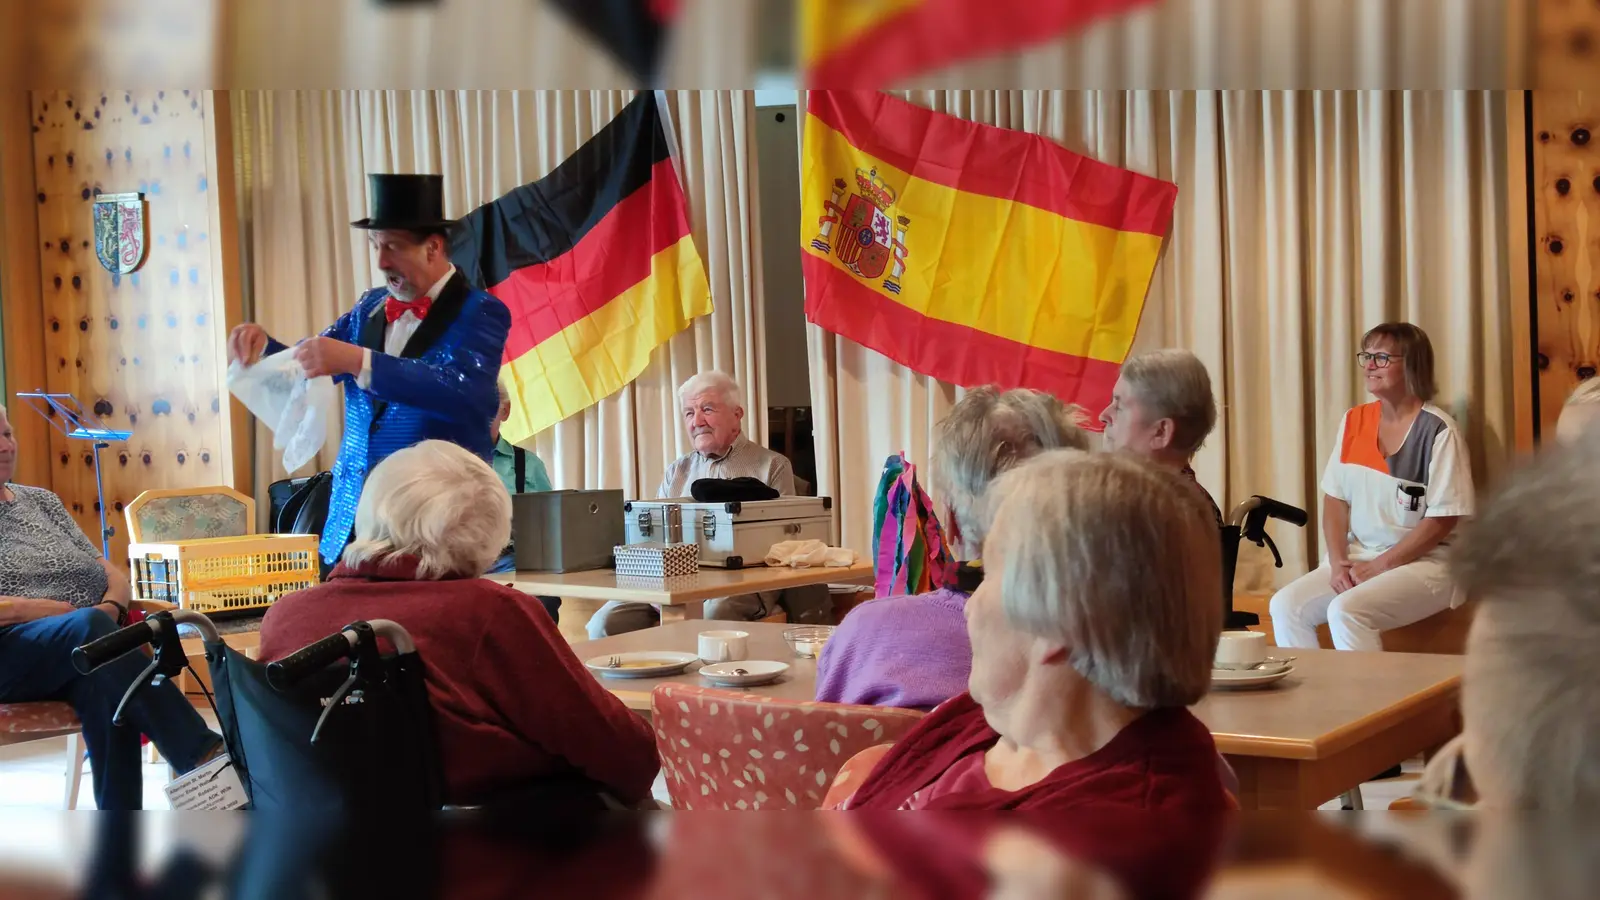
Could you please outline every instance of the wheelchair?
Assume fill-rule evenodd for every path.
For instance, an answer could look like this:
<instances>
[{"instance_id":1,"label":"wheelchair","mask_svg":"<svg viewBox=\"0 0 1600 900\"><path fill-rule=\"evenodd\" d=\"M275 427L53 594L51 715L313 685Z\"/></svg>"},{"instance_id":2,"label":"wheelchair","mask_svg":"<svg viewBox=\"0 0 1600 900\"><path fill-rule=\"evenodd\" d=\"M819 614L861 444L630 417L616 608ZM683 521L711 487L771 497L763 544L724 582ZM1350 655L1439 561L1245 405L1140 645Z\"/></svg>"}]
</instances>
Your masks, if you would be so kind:
<instances>
[{"instance_id":1,"label":"wheelchair","mask_svg":"<svg viewBox=\"0 0 1600 900\"><path fill-rule=\"evenodd\" d=\"M1271 550L1276 568L1283 568L1283 562L1280 553L1265 529L1266 520L1275 519L1303 529L1307 523L1308 515L1305 510L1257 494L1238 504L1229 514L1222 530L1222 568L1224 611L1224 630L1242 630L1259 624L1259 616L1255 613L1236 611L1233 606L1234 586L1240 542L1247 540L1259 547L1264 546Z\"/></svg>"},{"instance_id":2,"label":"wheelchair","mask_svg":"<svg viewBox=\"0 0 1600 900\"><path fill-rule=\"evenodd\" d=\"M179 609L164 611L73 651L74 666L83 674L142 645L153 647L152 661L127 690L113 719L120 725L124 708L139 692L159 679L175 677L188 666L177 626L187 625L199 631L212 681L211 697L228 753L250 800L249 809L333 815L422 812L442 808L444 779L421 662L409 633L388 619L356 623L277 662L264 665L228 647L205 614ZM379 636L389 640L395 652L380 653Z\"/></svg>"},{"instance_id":3,"label":"wheelchair","mask_svg":"<svg viewBox=\"0 0 1600 900\"><path fill-rule=\"evenodd\" d=\"M330 822L465 809L487 817L520 816L532 808L578 815L625 808L601 786L576 772L552 775L499 792L492 804L476 807L446 806L445 778L423 665L413 640L403 627L389 620L359 621L280 660L264 665L226 646L208 616L178 608L159 613L72 651L75 666L82 674L143 645L153 647L152 661L126 692L113 719L118 725L130 700L158 679L175 677L188 666L179 635L180 624L199 631L214 692L209 692L227 750L254 811L313 813ZM381 652L378 638L386 638L394 652Z\"/></svg>"}]
</instances>

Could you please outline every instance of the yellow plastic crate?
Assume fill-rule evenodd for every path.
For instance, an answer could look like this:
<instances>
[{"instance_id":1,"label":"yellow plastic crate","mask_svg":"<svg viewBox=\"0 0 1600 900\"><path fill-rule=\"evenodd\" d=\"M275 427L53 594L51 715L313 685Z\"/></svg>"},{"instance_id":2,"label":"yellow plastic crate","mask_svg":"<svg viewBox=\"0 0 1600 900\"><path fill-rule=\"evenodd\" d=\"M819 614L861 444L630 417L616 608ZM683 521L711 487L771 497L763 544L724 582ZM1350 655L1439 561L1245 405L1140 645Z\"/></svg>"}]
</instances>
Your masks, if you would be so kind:
<instances>
[{"instance_id":1,"label":"yellow plastic crate","mask_svg":"<svg viewBox=\"0 0 1600 900\"><path fill-rule=\"evenodd\" d=\"M166 601L194 611L209 614L265 609L285 594L319 584L318 538L314 535L267 534L158 543L132 543L129 548L134 599Z\"/></svg>"}]
</instances>

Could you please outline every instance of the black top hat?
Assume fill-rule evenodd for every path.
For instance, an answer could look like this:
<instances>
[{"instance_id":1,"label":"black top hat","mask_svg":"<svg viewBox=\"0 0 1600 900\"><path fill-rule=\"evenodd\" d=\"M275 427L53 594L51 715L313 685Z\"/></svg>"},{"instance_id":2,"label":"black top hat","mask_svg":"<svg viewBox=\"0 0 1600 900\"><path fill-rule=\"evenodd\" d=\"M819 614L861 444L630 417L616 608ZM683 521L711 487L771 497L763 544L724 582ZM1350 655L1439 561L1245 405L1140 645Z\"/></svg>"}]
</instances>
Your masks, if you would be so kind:
<instances>
[{"instance_id":1,"label":"black top hat","mask_svg":"<svg viewBox=\"0 0 1600 900\"><path fill-rule=\"evenodd\" d=\"M351 223L354 228L369 229L427 230L447 228L454 223L443 215L443 177L438 175L394 174L369 174L369 193L371 197L371 216Z\"/></svg>"}]
</instances>

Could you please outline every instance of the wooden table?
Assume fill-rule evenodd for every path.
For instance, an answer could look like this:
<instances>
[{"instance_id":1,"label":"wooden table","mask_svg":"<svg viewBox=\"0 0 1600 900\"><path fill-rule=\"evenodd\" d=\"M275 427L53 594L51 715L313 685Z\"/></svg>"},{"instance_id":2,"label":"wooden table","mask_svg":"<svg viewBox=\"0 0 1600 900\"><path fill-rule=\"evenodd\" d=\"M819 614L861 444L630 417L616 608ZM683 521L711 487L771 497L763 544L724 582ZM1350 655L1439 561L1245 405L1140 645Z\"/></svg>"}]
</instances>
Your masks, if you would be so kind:
<instances>
[{"instance_id":1,"label":"wooden table","mask_svg":"<svg viewBox=\"0 0 1600 900\"><path fill-rule=\"evenodd\" d=\"M522 571L484 576L489 579L534 595L602 601L627 601L653 604L661 607L661 624L702 618L702 604L708 600L820 584L870 584L874 574L870 563L862 562L850 567L781 568L753 567L735 570L703 568L695 575L661 579L620 576L611 568L565 573Z\"/></svg>"},{"instance_id":2,"label":"wooden table","mask_svg":"<svg viewBox=\"0 0 1600 900\"><path fill-rule=\"evenodd\" d=\"M1254 691L1216 691L1193 709L1211 731L1220 750L1235 769L1241 784L1241 805L1246 809L1314 809L1383 771L1421 753L1435 750L1459 732L1458 706L1462 657L1443 655L1294 649L1274 651L1296 657L1295 672L1270 689Z\"/></svg>"},{"instance_id":3,"label":"wooden table","mask_svg":"<svg viewBox=\"0 0 1600 900\"><path fill-rule=\"evenodd\" d=\"M816 660L796 658L781 634L792 626L778 623L689 620L602 639L575 643L571 646L580 661L615 653L664 650L697 653L699 632L710 630L737 630L749 633L749 658L773 660L789 663L790 669L773 684L738 689L756 695L794 701L812 701L815 695ZM651 691L659 684L687 684L712 685L697 674L700 664L694 662L684 673L657 678L624 679L595 675L598 680L633 711L649 713Z\"/></svg>"}]
</instances>

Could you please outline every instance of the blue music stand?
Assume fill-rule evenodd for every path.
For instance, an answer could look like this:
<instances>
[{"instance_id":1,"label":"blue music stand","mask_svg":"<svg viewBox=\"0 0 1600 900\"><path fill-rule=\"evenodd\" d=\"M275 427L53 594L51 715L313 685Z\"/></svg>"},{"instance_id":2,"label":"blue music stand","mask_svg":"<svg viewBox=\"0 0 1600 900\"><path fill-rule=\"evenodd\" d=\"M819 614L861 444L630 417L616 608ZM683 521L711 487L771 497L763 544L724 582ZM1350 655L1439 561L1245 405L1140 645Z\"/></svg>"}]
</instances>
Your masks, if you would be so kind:
<instances>
[{"instance_id":1,"label":"blue music stand","mask_svg":"<svg viewBox=\"0 0 1600 900\"><path fill-rule=\"evenodd\" d=\"M131 438L132 432L108 429L93 415L84 409L77 399L69 394L54 394L40 391L28 393L20 392L15 396L23 400L68 439L91 440L102 538L102 556L109 560L109 538L116 530L107 524L99 450L110 446L110 442L123 442ZM36 404L40 399L48 406L49 411Z\"/></svg>"}]
</instances>

